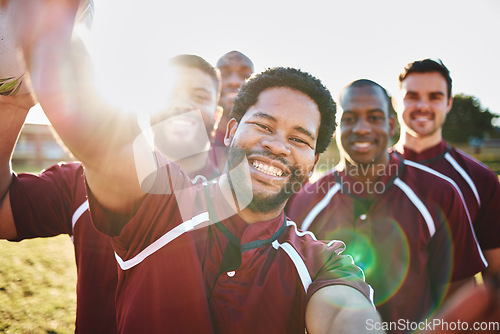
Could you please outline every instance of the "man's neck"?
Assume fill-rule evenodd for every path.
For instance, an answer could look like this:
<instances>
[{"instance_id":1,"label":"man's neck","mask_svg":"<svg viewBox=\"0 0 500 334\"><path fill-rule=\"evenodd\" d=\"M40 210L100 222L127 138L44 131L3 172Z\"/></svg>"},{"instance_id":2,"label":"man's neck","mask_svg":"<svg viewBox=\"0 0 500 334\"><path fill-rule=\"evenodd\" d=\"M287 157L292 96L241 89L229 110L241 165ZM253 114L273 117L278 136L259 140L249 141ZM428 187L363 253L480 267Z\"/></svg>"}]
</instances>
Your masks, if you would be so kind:
<instances>
[{"instance_id":1,"label":"man's neck","mask_svg":"<svg viewBox=\"0 0 500 334\"><path fill-rule=\"evenodd\" d=\"M279 216L284 209L284 205L270 212L263 213L261 212L256 212L252 211L248 208L246 208L239 212L240 217L248 224L251 224L262 221L267 221L275 218Z\"/></svg>"},{"instance_id":2,"label":"man's neck","mask_svg":"<svg viewBox=\"0 0 500 334\"><path fill-rule=\"evenodd\" d=\"M197 154L178 160L180 161L176 161L181 167L181 168L186 174L191 175L196 172L204 168L208 161L208 152L202 152Z\"/></svg>"},{"instance_id":3,"label":"man's neck","mask_svg":"<svg viewBox=\"0 0 500 334\"><path fill-rule=\"evenodd\" d=\"M359 182L364 183L372 182L378 180L382 174L383 175L388 164L390 159L388 152L386 158L382 159L381 161L367 164L351 164L348 160L344 159L342 163L339 166L340 170L344 169L345 173L351 178Z\"/></svg>"},{"instance_id":4,"label":"man's neck","mask_svg":"<svg viewBox=\"0 0 500 334\"><path fill-rule=\"evenodd\" d=\"M435 146L441 142L442 138L441 131L437 131L433 134L428 136L422 137L418 137L411 134L402 130L399 141L395 144L396 148L401 148L405 147L419 153L427 149Z\"/></svg>"},{"instance_id":5,"label":"man's neck","mask_svg":"<svg viewBox=\"0 0 500 334\"><path fill-rule=\"evenodd\" d=\"M278 206L273 210L265 213L252 211L248 207L252 198L250 195L252 190L250 182L248 185L248 189L243 189L246 187L241 187L233 191L226 173L224 173L219 180L219 186L225 199L226 199L227 203L232 209L234 214L238 214L241 218L244 221L248 224L252 224L257 222L270 220L279 216L284 209L286 202Z\"/></svg>"}]
</instances>

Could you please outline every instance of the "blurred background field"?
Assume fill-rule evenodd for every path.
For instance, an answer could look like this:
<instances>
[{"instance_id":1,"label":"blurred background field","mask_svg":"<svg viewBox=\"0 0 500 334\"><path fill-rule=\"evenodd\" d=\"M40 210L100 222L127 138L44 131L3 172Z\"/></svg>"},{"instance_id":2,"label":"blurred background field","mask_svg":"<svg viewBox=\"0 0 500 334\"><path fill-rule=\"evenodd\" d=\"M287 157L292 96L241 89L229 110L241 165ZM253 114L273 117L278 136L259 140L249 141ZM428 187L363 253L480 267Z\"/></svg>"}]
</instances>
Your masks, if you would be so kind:
<instances>
[{"instance_id":1,"label":"blurred background field","mask_svg":"<svg viewBox=\"0 0 500 334\"><path fill-rule=\"evenodd\" d=\"M7 333L73 333L76 310L76 271L73 248L70 238L66 235L52 238L41 238L15 243L0 239L0 332Z\"/></svg>"}]
</instances>

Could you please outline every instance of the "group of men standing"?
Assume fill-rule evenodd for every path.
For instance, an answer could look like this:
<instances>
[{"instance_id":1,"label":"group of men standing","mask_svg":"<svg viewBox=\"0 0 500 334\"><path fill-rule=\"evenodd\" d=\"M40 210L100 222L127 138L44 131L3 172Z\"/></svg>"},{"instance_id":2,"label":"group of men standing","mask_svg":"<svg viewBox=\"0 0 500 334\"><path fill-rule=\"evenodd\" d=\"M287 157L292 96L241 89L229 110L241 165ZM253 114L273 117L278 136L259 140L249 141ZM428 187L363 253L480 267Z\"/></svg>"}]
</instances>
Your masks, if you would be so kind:
<instances>
[{"instance_id":1,"label":"group of men standing","mask_svg":"<svg viewBox=\"0 0 500 334\"><path fill-rule=\"evenodd\" d=\"M323 83L308 73L289 68L273 68L250 77L255 69L250 59L236 50L221 56L215 68L199 56L181 55L168 60L176 76L167 108L145 118L150 122L142 126L98 98L86 77L88 72L70 39L78 1L38 14L38 22L28 22L30 7L10 2L8 12L16 18L18 36L31 74L36 77L32 94L0 96L2 116L0 158L0 237L14 241L65 234L73 236L78 273L76 331L82 333L192 332L213 333L235 332L312 333L410 332L408 328L397 326L367 328L367 323L397 323L401 318L415 323L433 315L444 299L479 272L495 277L500 271L500 206L500 185L496 175L474 159L444 143L440 130L452 105L451 80L448 69L439 61L427 59L410 63L400 76L400 90L396 106L401 128L401 140L391 149L388 141L395 131L395 120L390 113L391 100L383 87L368 79L357 80L344 87L339 97L339 110ZM56 164L38 175L11 173L10 158L29 108L36 103L35 95L64 143L81 162ZM335 132L341 163L312 184L307 181ZM70 86L60 73L72 68ZM48 1L44 6L53 9L61 4Z\"/></svg>"}]
</instances>

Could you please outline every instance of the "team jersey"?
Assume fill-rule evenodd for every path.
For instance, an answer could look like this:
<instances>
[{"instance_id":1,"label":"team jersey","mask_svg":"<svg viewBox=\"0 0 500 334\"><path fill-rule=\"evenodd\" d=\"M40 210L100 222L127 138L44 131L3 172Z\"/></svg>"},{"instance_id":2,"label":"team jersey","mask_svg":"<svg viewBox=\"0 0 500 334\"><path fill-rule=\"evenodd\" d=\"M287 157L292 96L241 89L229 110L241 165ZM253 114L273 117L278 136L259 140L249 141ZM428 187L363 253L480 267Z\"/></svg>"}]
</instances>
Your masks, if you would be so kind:
<instances>
[{"instance_id":1,"label":"team jersey","mask_svg":"<svg viewBox=\"0 0 500 334\"><path fill-rule=\"evenodd\" d=\"M374 300L384 322L398 322L400 318L418 322L430 313L439 302L441 286L451 280L459 280L473 275L486 267L474 236L459 194L449 182L424 170L417 164L409 165L392 153L390 162L377 181L367 185L356 180L355 175L333 169L315 183L309 183L289 201L286 211L290 218L295 220L302 229L312 231L318 238L326 241L334 239L343 240L347 246L346 251L365 272L366 280L374 289Z\"/></svg>"},{"instance_id":2,"label":"team jersey","mask_svg":"<svg viewBox=\"0 0 500 334\"><path fill-rule=\"evenodd\" d=\"M362 271L354 265L350 256L341 255L345 244L336 241L329 246L317 241L311 233L300 232L293 222L286 219L284 213L271 220L247 224L238 215L226 216L231 209L217 183L193 185L174 162L163 167L164 176L158 177L161 191L153 191L145 197L136 213L111 240L120 269L117 293L117 315L119 332L126 333L215 333L305 333L305 309L310 296L320 288L334 284L350 285L370 298L370 287L364 282ZM114 222L91 196L91 208L95 223L101 231L112 231ZM170 188L170 194L166 194L165 187Z\"/></svg>"},{"instance_id":3,"label":"team jersey","mask_svg":"<svg viewBox=\"0 0 500 334\"><path fill-rule=\"evenodd\" d=\"M47 237L63 234L69 234L73 240L77 270L77 305L75 333L116 333L115 304L115 293L117 281L117 273L113 250L107 237L95 229L91 221L83 168L80 163L57 164L44 171L39 175L24 173L15 176L9 191L12 211L18 236L16 241L38 237Z\"/></svg>"},{"instance_id":4,"label":"team jersey","mask_svg":"<svg viewBox=\"0 0 500 334\"><path fill-rule=\"evenodd\" d=\"M77 306L75 332L93 334L97 333L110 334L117 332L116 325L115 293L117 284L117 267L113 249L107 236L97 231L92 223L83 168L80 163L65 163L52 166L38 175L27 173L21 173L15 177L9 191L12 211L18 236L15 241L39 237L48 237L63 234L70 235L74 245L77 273ZM193 174L202 176L203 181L218 175L218 168L208 164L202 169ZM196 178L191 182L202 182Z\"/></svg>"},{"instance_id":5,"label":"team jersey","mask_svg":"<svg viewBox=\"0 0 500 334\"><path fill-rule=\"evenodd\" d=\"M461 190L468 208L478 240L483 250L488 250L500 247L500 225L499 221L500 213L500 184L497 175L483 164L461 151L448 145L442 141L435 146L418 153L406 147L398 146L394 148L406 159L421 163L449 177L454 180Z\"/></svg>"}]
</instances>

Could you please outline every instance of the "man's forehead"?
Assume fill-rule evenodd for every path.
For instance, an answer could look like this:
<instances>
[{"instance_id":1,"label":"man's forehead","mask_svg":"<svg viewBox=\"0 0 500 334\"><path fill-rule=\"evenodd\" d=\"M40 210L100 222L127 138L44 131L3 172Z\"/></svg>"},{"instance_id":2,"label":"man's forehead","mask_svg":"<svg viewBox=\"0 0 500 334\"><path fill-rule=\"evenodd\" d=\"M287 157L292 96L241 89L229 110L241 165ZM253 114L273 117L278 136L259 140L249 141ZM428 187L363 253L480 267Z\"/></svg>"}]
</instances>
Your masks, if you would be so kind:
<instances>
[{"instance_id":1,"label":"man's forehead","mask_svg":"<svg viewBox=\"0 0 500 334\"><path fill-rule=\"evenodd\" d=\"M270 115L277 114L277 110L275 108L288 105L291 107L300 106L300 108L308 108L308 110L301 115L307 115L311 109L320 114L316 102L309 96L303 92L289 87L269 87L258 94L257 102L249 109L262 110L261 108L267 110ZM283 114L282 110L280 110L280 114L285 117L288 117L288 114Z\"/></svg>"},{"instance_id":2,"label":"man's forehead","mask_svg":"<svg viewBox=\"0 0 500 334\"><path fill-rule=\"evenodd\" d=\"M247 67L252 69L253 71L253 65L250 60L246 57L240 54L230 54L222 57L217 63L217 67L220 68L226 67L233 66Z\"/></svg>"},{"instance_id":3,"label":"man's forehead","mask_svg":"<svg viewBox=\"0 0 500 334\"><path fill-rule=\"evenodd\" d=\"M387 98L381 88L377 86L373 85L366 85L368 86L356 87L349 87L343 91L340 100L342 108L346 104L353 104L360 103L366 101L373 101L378 102L381 104L388 103Z\"/></svg>"},{"instance_id":4,"label":"man's forehead","mask_svg":"<svg viewBox=\"0 0 500 334\"><path fill-rule=\"evenodd\" d=\"M208 91L216 91L217 89L214 82L212 77L207 73L200 69L195 67L179 66L174 67L174 73L175 73L173 85L176 87L182 88L183 85L188 85L197 88L203 88Z\"/></svg>"},{"instance_id":5,"label":"man's forehead","mask_svg":"<svg viewBox=\"0 0 500 334\"><path fill-rule=\"evenodd\" d=\"M411 73L402 81L401 86L402 91L415 91L417 90L425 92L430 91L441 91L445 93L447 90L447 84L445 79L440 73L436 72L426 72L422 73Z\"/></svg>"}]
</instances>

